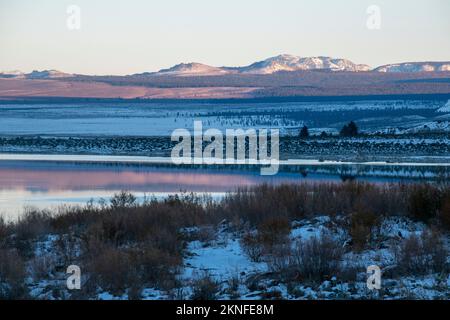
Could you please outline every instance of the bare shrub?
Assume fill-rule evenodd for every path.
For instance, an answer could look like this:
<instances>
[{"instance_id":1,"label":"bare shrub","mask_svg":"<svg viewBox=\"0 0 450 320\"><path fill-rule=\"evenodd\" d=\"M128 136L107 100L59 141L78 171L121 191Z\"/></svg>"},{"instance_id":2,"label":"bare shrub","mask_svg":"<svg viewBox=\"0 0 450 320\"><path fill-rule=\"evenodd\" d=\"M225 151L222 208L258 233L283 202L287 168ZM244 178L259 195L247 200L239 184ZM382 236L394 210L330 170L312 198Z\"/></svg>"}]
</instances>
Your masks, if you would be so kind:
<instances>
[{"instance_id":1,"label":"bare shrub","mask_svg":"<svg viewBox=\"0 0 450 320\"><path fill-rule=\"evenodd\" d=\"M3 217L1 215L0 218L0 248L2 248L5 244L7 240L8 234L8 226Z\"/></svg>"},{"instance_id":2,"label":"bare shrub","mask_svg":"<svg viewBox=\"0 0 450 320\"><path fill-rule=\"evenodd\" d=\"M309 217L319 213L332 216L339 214L350 214L356 211L362 204L367 211L377 215L396 215L409 214L410 200L410 195L415 189L414 185L400 184L390 184L376 185L368 183L355 181L351 181L343 183L304 183L274 186L264 185L247 188L240 188L235 193L227 195L221 202L218 212L231 221L239 221L248 222L253 225L257 225L266 220L273 218L284 217L290 220L295 219Z\"/></svg>"},{"instance_id":3,"label":"bare shrub","mask_svg":"<svg viewBox=\"0 0 450 320\"><path fill-rule=\"evenodd\" d=\"M396 258L399 271L403 274L419 275L438 272L437 273L445 272L446 270L447 251L442 238L436 231L424 231L420 236L413 234L403 240L396 252Z\"/></svg>"},{"instance_id":4,"label":"bare shrub","mask_svg":"<svg viewBox=\"0 0 450 320\"><path fill-rule=\"evenodd\" d=\"M122 191L119 193L114 194L112 198L110 199L111 207L115 209L120 208L125 208L134 206L136 203L136 197L131 193L126 191Z\"/></svg>"},{"instance_id":5,"label":"bare shrub","mask_svg":"<svg viewBox=\"0 0 450 320\"><path fill-rule=\"evenodd\" d=\"M274 218L295 216L299 217L304 216L305 212L304 206L306 194L301 185L288 185L272 186L264 184L264 185L248 188L239 188L236 192L225 197L221 203L221 210L230 221L237 220L243 220L252 224L257 225L263 222Z\"/></svg>"},{"instance_id":6,"label":"bare shrub","mask_svg":"<svg viewBox=\"0 0 450 320\"><path fill-rule=\"evenodd\" d=\"M191 298L193 300L217 300L217 295L220 289L220 285L208 272L204 272L204 273L195 279L194 280L192 286L192 290L193 292Z\"/></svg>"},{"instance_id":7,"label":"bare shrub","mask_svg":"<svg viewBox=\"0 0 450 320\"><path fill-rule=\"evenodd\" d=\"M56 266L55 257L47 254L47 255L36 256L31 260L30 267L30 271L33 278L33 279L38 280L44 279L48 278L49 274Z\"/></svg>"},{"instance_id":8,"label":"bare shrub","mask_svg":"<svg viewBox=\"0 0 450 320\"><path fill-rule=\"evenodd\" d=\"M243 235L243 236L240 241L240 244L245 254L254 262L260 262L264 252L264 248L262 243L259 241L259 237L257 233L255 232L248 232Z\"/></svg>"},{"instance_id":9,"label":"bare shrub","mask_svg":"<svg viewBox=\"0 0 450 320\"><path fill-rule=\"evenodd\" d=\"M114 294L123 294L129 286L131 282L131 275L134 266L130 262L129 254L126 251L114 248L105 248L98 256L94 256L90 259L89 268L89 272L91 276L90 282L95 283L97 286Z\"/></svg>"},{"instance_id":10,"label":"bare shrub","mask_svg":"<svg viewBox=\"0 0 450 320\"><path fill-rule=\"evenodd\" d=\"M245 233L241 240L241 245L244 251L251 260L259 263L264 255L272 255L280 253L280 248L291 242L288 236L291 228L289 221L283 217L278 218L270 218L260 223L257 230L250 231Z\"/></svg>"},{"instance_id":11,"label":"bare shrub","mask_svg":"<svg viewBox=\"0 0 450 320\"><path fill-rule=\"evenodd\" d=\"M349 233L352 239L353 244L353 248L358 251L363 250L375 237L375 232L379 226L380 222L380 216L372 212L368 209L361 205L357 207L357 211L350 215L350 220Z\"/></svg>"},{"instance_id":12,"label":"bare shrub","mask_svg":"<svg viewBox=\"0 0 450 320\"><path fill-rule=\"evenodd\" d=\"M47 234L51 232L52 230L50 222L51 220L51 216L50 212L46 211L41 211L36 209L30 208L26 208L25 212L20 216L18 221L15 225L14 229L16 237L18 241L26 241L35 239L39 236Z\"/></svg>"},{"instance_id":13,"label":"bare shrub","mask_svg":"<svg viewBox=\"0 0 450 320\"><path fill-rule=\"evenodd\" d=\"M182 263L182 258L180 254L176 255L172 255L165 251L147 244L141 249L135 249L131 251L130 260L131 265L133 265L137 271L139 276L141 285L145 284L154 287L164 287L164 289L168 289L166 284L175 282L175 277L179 270L179 267Z\"/></svg>"},{"instance_id":14,"label":"bare shrub","mask_svg":"<svg viewBox=\"0 0 450 320\"><path fill-rule=\"evenodd\" d=\"M289 269L291 258L292 249L291 246L291 242L286 243L277 245L267 257L267 262L269 269L274 272L282 272L285 270Z\"/></svg>"},{"instance_id":15,"label":"bare shrub","mask_svg":"<svg viewBox=\"0 0 450 320\"><path fill-rule=\"evenodd\" d=\"M412 187L411 193L409 197L409 204L408 208L410 216L415 219L426 222L435 217L436 217L439 207L441 198L441 194L438 188L430 184L419 184Z\"/></svg>"},{"instance_id":16,"label":"bare shrub","mask_svg":"<svg viewBox=\"0 0 450 320\"><path fill-rule=\"evenodd\" d=\"M450 228L450 192L447 194L446 194L442 202L442 205L439 214L439 218L445 228L449 230Z\"/></svg>"},{"instance_id":17,"label":"bare shrub","mask_svg":"<svg viewBox=\"0 0 450 320\"><path fill-rule=\"evenodd\" d=\"M258 237L264 248L265 254L272 254L277 247L288 242L289 238L288 238L291 228L290 222L287 218L283 217L275 217L266 220L261 223L258 227Z\"/></svg>"},{"instance_id":18,"label":"bare shrub","mask_svg":"<svg viewBox=\"0 0 450 320\"><path fill-rule=\"evenodd\" d=\"M234 276L228 279L227 284L227 292L231 299L236 299L240 297L239 291L239 287L241 283L241 280L238 274L235 274Z\"/></svg>"},{"instance_id":19,"label":"bare shrub","mask_svg":"<svg viewBox=\"0 0 450 320\"><path fill-rule=\"evenodd\" d=\"M299 279L303 279L315 281L320 281L331 277L339 272L341 258L343 253L342 246L338 243L330 236L324 233L319 237L313 237L305 241L299 241L294 248L290 264L290 269L296 272Z\"/></svg>"},{"instance_id":20,"label":"bare shrub","mask_svg":"<svg viewBox=\"0 0 450 320\"><path fill-rule=\"evenodd\" d=\"M23 260L19 255L16 250L10 250L0 249L0 299L20 299L26 297L26 291L24 282L25 280L25 266Z\"/></svg>"},{"instance_id":21,"label":"bare shrub","mask_svg":"<svg viewBox=\"0 0 450 320\"><path fill-rule=\"evenodd\" d=\"M61 261L62 265L71 265L74 260L81 254L80 249L80 239L73 235L64 235L66 236L59 235L54 244L54 250L55 254Z\"/></svg>"}]
</instances>

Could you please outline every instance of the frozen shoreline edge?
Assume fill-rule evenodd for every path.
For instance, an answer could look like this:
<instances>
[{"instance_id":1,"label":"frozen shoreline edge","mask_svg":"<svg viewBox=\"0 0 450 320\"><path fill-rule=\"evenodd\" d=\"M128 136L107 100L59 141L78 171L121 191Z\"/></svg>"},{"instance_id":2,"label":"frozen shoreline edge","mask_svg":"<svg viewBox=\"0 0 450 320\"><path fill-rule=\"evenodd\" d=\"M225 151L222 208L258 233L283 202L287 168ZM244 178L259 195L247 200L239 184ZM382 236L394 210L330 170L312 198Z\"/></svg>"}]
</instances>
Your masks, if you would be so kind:
<instances>
[{"instance_id":1,"label":"frozen shoreline edge","mask_svg":"<svg viewBox=\"0 0 450 320\"><path fill-rule=\"evenodd\" d=\"M22 154L0 153L0 161L33 161L56 162L72 162L117 163L152 164L171 164L175 165L169 157L126 156L104 155L67 155L45 154ZM288 165L329 166L356 165L377 166L394 166L423 167L450 167L450 157L442 157L445 162L397 162L375 161L358 162L356 161L338 161L311 159L295 159L279 160L279 165ZM250 160L236 160L235 163L215 163L211 165L268 165L271 161L257 161L252 159ZM190 158L190 163L185 164L201 164L205 165L206 163L197 162L199 159ZM203 159L204 162L209 159Z\"/></svg>"}]
</instances>

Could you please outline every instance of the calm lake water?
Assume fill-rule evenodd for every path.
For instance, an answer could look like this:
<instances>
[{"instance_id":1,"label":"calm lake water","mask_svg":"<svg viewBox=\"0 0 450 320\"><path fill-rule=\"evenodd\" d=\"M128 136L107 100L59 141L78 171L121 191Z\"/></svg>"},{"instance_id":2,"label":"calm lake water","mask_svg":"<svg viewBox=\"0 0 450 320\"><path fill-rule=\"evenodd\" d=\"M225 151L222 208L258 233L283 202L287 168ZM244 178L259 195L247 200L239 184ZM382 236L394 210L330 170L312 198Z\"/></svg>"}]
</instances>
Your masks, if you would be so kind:
<instances>
[{"instance_id":1,"label":"calm lake water","mask_svg":"<svg viewBox=\"0 0 450 320\"><path fill-rule=\"evenodd\" d=\"M182 191L202 193L207 193L214 197L221 197L227 192L234 191L238 187L255 185L265 183L273 184L327 181L336 183L349 178L380 183L384 182L406 180L398 175L405 172L405 166L399 171L385 171L382 176L373 169L368 170L373 176L360 174L337 168L298 166L284 166L276 176L261 176L259 168L225 167L179 167L167 164L158 165L149 163L65 161L7 160L2 159L0 163L0 213L8 218L15 218L24 212L24 207L50 208L65 204L84 204L91 199L96 200L107 199L117 192L124 190L132 192L141 200L146 196L162 197ZM385 175L390 172L390 176Z\"/></svg>"}]
</instances>

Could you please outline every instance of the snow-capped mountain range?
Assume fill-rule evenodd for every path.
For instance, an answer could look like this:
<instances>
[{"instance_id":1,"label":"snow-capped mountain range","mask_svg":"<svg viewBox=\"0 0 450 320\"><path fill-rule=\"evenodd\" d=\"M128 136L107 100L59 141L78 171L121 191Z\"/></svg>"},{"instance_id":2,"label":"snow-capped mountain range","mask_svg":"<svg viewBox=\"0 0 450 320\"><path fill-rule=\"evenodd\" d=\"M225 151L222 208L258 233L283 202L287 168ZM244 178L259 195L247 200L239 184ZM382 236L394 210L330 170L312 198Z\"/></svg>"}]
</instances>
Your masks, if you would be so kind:
<instances>
[{"instance_id":1,"label":"snow-capped mountain range","mask_svg":"<svg viewBox=\"0 0 450 320\"><path fill-rule=\"evenodd\" d=\"M25 73L17 70L12 70L14 71L8 71L0 72L0 78L8 78L31 79L41 79L64 78L76 76L74 74L66 73L56 70L45 70L39 71L35 70L29 73Z\"/></svg>"},{"instance_id":2,"label":"snow-capped mountain range","mask_svg":"<svg viewBox=\"0 0 450 320\"><path fill-rule=\"evenodd\" d=\"M168 75L196 75L200 74L205 75L214 75L225 74L230 73L223 68L209 66L204 64L198 63L182 63L168 69L163 69L158 72L159 74Z\"/></svg>"},{"instance_id":3,"label":"snow-capped mountain range","mask_svg":"<svg viewBox=\"0 0 450 320\"><path fill-rule=\"evenodd\" d=\"M370 71L370 66L362 64L357 64L345 59L336 59L328 57L301 57L283 54L275 57L272 57L262 61L254 63L248 66L239 68L233 68L230 70L236 70L242 73L257 74L269 74L281 71L319 70L344 71L351 71L355 72L362 71Z\"/></svg>"},{"instance_id":4,"label":"snow-capped mountain range","mask_svg":"<svg viewBox=\"0 0 450 320\"><path fill-rule=\"evenodd\" d=\"M370 71L388 73L427 72L450 72L450 61L442 62L412 62L384 65L373 69L365 64L358 64L346 59L334 58L321 56L315 57L302 57L286 54L276 56L242 67L215 67L199 63L182 63L167 69L163 69L157 72L147 72L134 75L151 75L174 76L199 76L214 75L237 74L252 74L257 75L272 74L280 71L285 72L313 70L357 72L365 72ZM71 77L76 75L54 70L34 71L30 73L23 73L16 70L7 72L0 72L0 78L46 79L63 78Z\"/></svg>"},{"instance_id":5,"label":"snow-capped mountain range","mask_svg":"<svg viewBox=\"0 0 450 320\"><path fill-rule=\"evenodd\" d=\"M393 64L381 66L374 69L365 64L358 64L346 59L326 57L325 56L311 57L301 57L287 54L283 54L241 67L214 67L199 63L182 63L168 69L163 69L154 73L147 73L145 74L162 75L189 76L196 75L250 74L254 74L258 75L265 74L271 74L282 71L286 72L312 70L336 71L357 72L365 72L369 71L390 73L388 72L439 72L450 71L450 61L446 62L420 62Z\"/></svg>"},{"instance_id":6,"label":"snow-capped mountain range","mask_svg":"<svg viewBox=\"0 0 450 320\"><path fill-rule=\"evenodd\" d=\"M412 63L407 63L393 64L381 66L374 69L374 71L381 72L439 72L450 71L450 62L410 62Z\"/></svg>"}]
</instances>

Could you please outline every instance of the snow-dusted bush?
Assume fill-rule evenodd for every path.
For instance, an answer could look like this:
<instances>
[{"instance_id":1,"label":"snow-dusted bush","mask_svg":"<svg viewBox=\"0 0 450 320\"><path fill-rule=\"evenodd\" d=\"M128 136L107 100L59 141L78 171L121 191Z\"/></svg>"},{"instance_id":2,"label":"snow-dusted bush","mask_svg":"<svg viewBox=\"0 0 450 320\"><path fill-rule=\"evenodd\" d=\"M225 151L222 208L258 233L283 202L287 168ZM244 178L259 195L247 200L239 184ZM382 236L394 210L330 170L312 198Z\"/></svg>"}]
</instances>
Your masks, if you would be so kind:
<instances>
[{"instance_id":1,"label":"snow-dusted bush","mask_svg":"<svg viewBox=\"0 0 450 320\"><path fill-rule=\"evenodd\" d=\"M305 241L299 241L296 245L293 251L290 267L297 271L299 279L306 279L320 281L334 276L338 274L340 269L340 261L343 254L342 245L324 232L320 237L313 237Z\"/></svg>"},{"instance_id":2,"label":"snow-dusted bush","mask_svg":"<svg viewBox=\"0 0 450 320\"><path fill-rule=\"evenodd\" d=\"M411 275L419 275L433 273L443 273L448 272L446 263L448 253L440 234L435 231L425 231L420 235L412 234L402 241L397 251L396 257L398 269L402 274Z\"/></svg>"},{"instance_id":3,"label":"snow-dusted bush","mask_svg":"<svg viewBox=\"0 0 450 320\"><path fill-rule=\"evenodd\" d=\"M310 281L319 282L337 276L340 272L341 262L341 258L344 252L341 244L326 233L322 233L320 236L316 236L303 240L299 240L292 246L281 246L279 252L270 256L268 260L269 269L279 275L280 279L287 283L302 281Z\"/></svg>"},{"instance_id":4,"label":"snow-dusted bush","mask_svg":"<svg viewBox=\"0 0 450 320\"><path fill-rule=\"evenodd\" d=\"M259 239L258 234L255 232L246 232L242 237L240 241L240 244L245 254L254 262L260 262L262 258L264 252L264 248L263 245Z\"/></svg>"}]
</instances>

